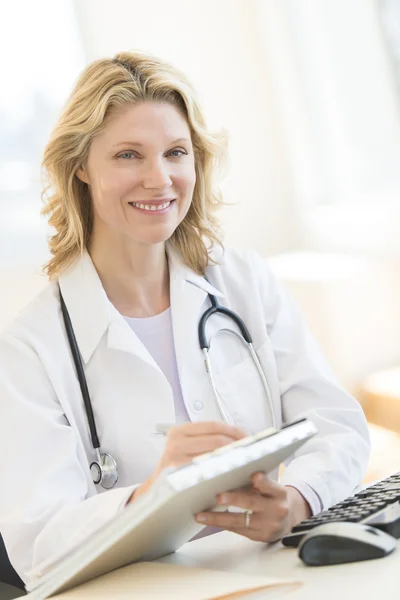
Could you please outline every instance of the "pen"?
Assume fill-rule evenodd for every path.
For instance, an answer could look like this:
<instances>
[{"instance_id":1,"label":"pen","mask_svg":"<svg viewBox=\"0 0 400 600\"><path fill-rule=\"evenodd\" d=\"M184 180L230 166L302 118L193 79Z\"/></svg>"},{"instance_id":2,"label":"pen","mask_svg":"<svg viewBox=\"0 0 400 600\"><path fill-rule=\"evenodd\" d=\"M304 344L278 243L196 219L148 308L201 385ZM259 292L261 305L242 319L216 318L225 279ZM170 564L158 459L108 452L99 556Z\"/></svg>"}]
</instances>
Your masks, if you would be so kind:
<instances>
[{"instance_id":1,"label":"pen","mask_svg":"<svg viewBox=\"0 0 400 600\"><path fill-rule=\"evenodd\" d=\"M171 428L175 426L175 424L169 423L161 423L156 425L156 433L159 434L166 436Z\"/></svg>"}]
</instances>

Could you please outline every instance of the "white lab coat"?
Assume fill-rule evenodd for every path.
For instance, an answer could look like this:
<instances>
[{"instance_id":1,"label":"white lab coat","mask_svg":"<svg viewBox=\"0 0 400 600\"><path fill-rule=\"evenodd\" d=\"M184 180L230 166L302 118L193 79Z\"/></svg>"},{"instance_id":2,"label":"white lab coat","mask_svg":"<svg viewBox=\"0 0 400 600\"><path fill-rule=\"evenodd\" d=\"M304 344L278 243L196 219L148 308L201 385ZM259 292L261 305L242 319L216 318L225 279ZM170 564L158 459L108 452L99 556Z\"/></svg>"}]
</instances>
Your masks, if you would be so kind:
<instances>
[{"instance_id":1,"label":"white lab coat","mask_svg":"<svg viewBox=\"0 0 400 600\"><path fill-rule=\"evenodd\" d=\"M0 336L0 527L13 565L25 581L37 575L62 552L74 546L122 509L135 486L151 474L162 452L164 441L155 431L157 422L171 423L175 420L173 396L169 383L143 345L108 299L89 255L85 254L59 278L83 360L102 450L112 454L120 467L117 488L107 491L93 484L88 465L95 459L80 391L61 314L57 284L51 283ZM283 482L306 492L309 488L324 508L349 495L362 480L369 454L368 430L361 408L338 384L307 330L299 312L275 280L264 260L254 253L225 250L224 254L216 254L220 264L207 268L209 283L184 265L177 252L168 245L172 321L179 375L187 411L192 421L222 420L205 369L197 332L199 318L209 306L208 292L215 294L223 305L235 311L247 325L267 377L273 399L277 424L306 416L313 420L320 434L298 451L284 473ZM272 423L264 392L247 351L233 336L219 333L211 344L211 355L218 388L237 425L249 432L259 431ZM223 316L214 315L207 324L207 336L222 328L235 326Z\"/></svg>"}]
</instances>

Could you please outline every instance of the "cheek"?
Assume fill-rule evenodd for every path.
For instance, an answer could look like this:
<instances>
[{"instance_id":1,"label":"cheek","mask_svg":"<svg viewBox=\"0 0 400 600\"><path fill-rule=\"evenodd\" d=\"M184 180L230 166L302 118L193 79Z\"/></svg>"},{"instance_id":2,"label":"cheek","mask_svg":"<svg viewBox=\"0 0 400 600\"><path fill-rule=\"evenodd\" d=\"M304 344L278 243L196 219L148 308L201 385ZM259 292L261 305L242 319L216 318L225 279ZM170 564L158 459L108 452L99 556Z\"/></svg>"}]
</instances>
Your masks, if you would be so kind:
<instances>
[{"instance_id":1,"label":"cheek","mask_svg":"<svg viewBox=\"0 0 400 600\"><path fill-rule=\"evenodd\" d=\"M117 206L116 200L123 198L127 194L131 191L133 187L137 184L135 176L132 172L122 170L117 173L104 173L100 176L96 178L96 180L92 185L92 196L95 207L106 207L110 205Z\"/></svg>"},{"instance_id":2,"label":"cheek","mask_svg":"<svg viewBox=\"0 0 400 600\"><path fill-rule=\"evenodd\" d=\"M193 192L196 181L196 174L194 169L189 169L185 172L177 176L174 183L178 186L182 193L190 196L190 200Z\"/></svg>"}]
</instances>

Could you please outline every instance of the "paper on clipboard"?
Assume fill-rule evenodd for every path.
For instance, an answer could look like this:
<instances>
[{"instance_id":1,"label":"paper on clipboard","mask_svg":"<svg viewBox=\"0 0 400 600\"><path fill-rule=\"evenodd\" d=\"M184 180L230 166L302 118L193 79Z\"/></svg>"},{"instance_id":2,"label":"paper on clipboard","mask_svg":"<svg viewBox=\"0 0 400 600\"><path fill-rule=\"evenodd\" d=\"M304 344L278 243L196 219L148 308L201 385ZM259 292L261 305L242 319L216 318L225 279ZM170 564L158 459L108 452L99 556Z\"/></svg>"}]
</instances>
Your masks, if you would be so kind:
<instances>
[{"instance_id":1,"label":"paper on clipboard","mask_svg":"<svg viewBox=\"0 0 400 600\"><path fill-rule=\"evenodd\" d=\"M133 564L104 575L73 589L52 597L56 600L100 600L104 598L116 600L130 600L135 597L144 600L240 600L248 598L268 599L278 597L300 586L300 582L237 573L151 562L142 562Z\"/></svg>"}]
</instances>

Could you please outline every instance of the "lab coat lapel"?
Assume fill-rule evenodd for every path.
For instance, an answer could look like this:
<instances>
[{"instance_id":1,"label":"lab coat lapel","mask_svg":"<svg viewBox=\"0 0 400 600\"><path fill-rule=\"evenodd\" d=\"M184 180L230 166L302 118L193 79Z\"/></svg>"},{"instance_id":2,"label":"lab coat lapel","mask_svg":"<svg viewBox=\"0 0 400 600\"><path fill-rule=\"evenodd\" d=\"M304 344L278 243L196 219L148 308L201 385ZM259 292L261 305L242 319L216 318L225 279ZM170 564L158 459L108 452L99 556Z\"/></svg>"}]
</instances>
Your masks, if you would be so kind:
<instances>
[{"instance_id":1,"label":"lab coat lapel","mask_svg":"<svg viewBox=\"0 0 400 600\"><path fill-rule=\"evenodd\" d=\"M59 283L71 320L82 359L87 364L104 335L107 335L107 347L130 353L160 370L156 363L140 340L131 329L126 321L109 301L89 254L85 252L79 260L59 277Z\"/></svg>"},{"instance_id":2,"label":"lab coat lapel","mask_svg":"<svg viewBox=\"0 0 400 600\"><path fill-rule=\"evenodd\" d=\"M88 362L103 336L107 335L107 347L133 354L159 371L159 367L140 340L131 329L125 320L109 301L89 254L86 251L78 261L60 276L59 282L71 319L80 352L84 363ZM167 248L170 276L170 295L173 333L179 374L183 390L188 391L193 382L185 380L185 376L190 378L193 374L192 365L202 365L203 359L198 340L198 324L201 315L209 305L208 298L209 293L222 298L222 293L202 277L185 265L178 251L169 243Z\"/></svg>"},{"instance_id":3,"label":"lab coat lapel","mask_svg":"<svg viewBox=\"0 0 400 600\"><path fill-rule=\"evenodd\" d=\"M108 347L117 350L130 353L153 366L155 369L159 370L158 366L145 346L133 331L125 320L112 305L111 309L113 314L108 331Z\"/></svg>"},{"instance_id":4,"label":"lab coat lapel","mask_svg":"<svg viewBox=\"0 0 400 600\"><path fill-rule=\"evenodd\" d=\"M178 370L181 386L186 405L190 402L192 393L198 382L198 375L205 376L204 359L199 345L198 332L198 326L201 315L210 305L208 298L209 293L222 298L223 294L212 285L203 277L195 273L184 264L178 252L168 244L167 248L170 276L170 295L173 333Z\"/></svg>"}]
</instances>

